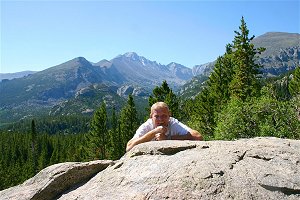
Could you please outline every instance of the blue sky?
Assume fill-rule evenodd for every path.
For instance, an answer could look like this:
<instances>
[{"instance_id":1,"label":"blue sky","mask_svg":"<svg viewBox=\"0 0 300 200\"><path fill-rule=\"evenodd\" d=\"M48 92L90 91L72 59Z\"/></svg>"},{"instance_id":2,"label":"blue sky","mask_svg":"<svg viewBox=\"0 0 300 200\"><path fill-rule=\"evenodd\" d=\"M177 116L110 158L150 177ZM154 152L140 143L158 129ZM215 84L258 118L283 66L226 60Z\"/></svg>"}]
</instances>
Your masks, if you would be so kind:
<instances>
[{"instance_id":1,"label":"blue sky","mask_svg":"<svg viewBox=\"0 0 300 200\"><path fill-rule=\"evenodd\" d=\"M225 45L232 42L235 30L240 26L241 17L244 17L251 35L258 36L270 31L296 33L300 33L300 0L291 1L287 0L246 1L205 1L201 0L187 1L111 1L74 1L67 0L39 1L25 0L21 1L7 0L1 0L1 73L17 72L27 70L39 71L62 63L77 57L81 56L92 62L97 62L103 59L110 59L127 52L134 52L148 59L165 65L174 62L190 67L212 61L224 53Z\"/></svg>"}]
</instances>

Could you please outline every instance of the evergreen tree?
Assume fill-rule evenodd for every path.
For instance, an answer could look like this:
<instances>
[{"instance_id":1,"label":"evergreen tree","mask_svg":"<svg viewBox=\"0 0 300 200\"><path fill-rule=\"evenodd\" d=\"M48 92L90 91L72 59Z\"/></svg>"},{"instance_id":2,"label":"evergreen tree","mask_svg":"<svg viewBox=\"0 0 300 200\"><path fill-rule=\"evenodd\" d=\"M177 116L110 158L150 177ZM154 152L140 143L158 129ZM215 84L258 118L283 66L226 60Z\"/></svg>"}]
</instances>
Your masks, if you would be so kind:
<instances>
[{"instance_id":1,"label":"evergreen tree","mask_svg":"<svg viewBox=\"0 0 300 200\"><path fill-rule=\"evenodd\" d=\"M178 118L180 118L179 113L179 101L177 97L169 87L166 81L163 81L162 85L160 87L156 86L153 90L153 95L150 95L149 100L148 99L149 106L147 109L148 112L150 112L150 109L153 104L157 102L165 102L168 106L171 113L173 117Z\"/></svg>"},{"instance_id":2,"label":"evergreen tree","mask_svg":"<svg viewBox=\"0 0 300 200\"><path fill-rule=\"evenodd\" d=\"M47 149L45 145L44 147L45 143L44 145L43 143L42 148L38 161L38 170L41 170L47 166L47 159L48 155L47 154Z\"/></svg>"},{"instance_id":3,"label":"evergreen tree","mask_svg":"<svg viewBox=\"0 0 300 200\"><path fill-rule=\"evenodd\" d=\"M50 158L50 165L52 165L58 163L59 163L59 154L60 144L59 144L60 142L57 137L53 138L52 136L51 140L52 138L52 146L53 150Z\"/></svg>"},{"instance_id":4,"label":"evergreen tree","mask_svg":"<svg viewBox=\"0 0 300 200\"><path fill-rule=\"evenodd\" d=\"M37 137L35 121L36 120L32 120L31 123L31 143L32 159L32 168L31 168L33 176L37 171Z\"/></svg>"},{"instance_id":5,"label":"evergreen tree","mask_svg":"<svg viewBox=\"0 0 300 200\"><path fill-rule=\"evenodd\" d=\"M248 38L249 31L243 17L241 20L240 32L235 31L236 35L232 44L228 44L226 47L226 53L218 58L215 64L213 72L211 73L207 82L206 81L207 86L195 99L195 108L192 115L190 123L202 133L212 135L216 126L218 113L224 108L232 97L236 97L242 100L259 94L260 85L257 77L259 73L258 69L261 67L254 62L255 56L263 51L263 48L255 49L253 44L251 42L254 37Z\"/></svg>"},{"instance_id":6,"label":"evergreen tree","mask_svg":"<svg viewBox=\"0 0 300 200\"><path fill-rule=\"evenodd\" d=\"M122 108L120 116L120 123L119 121L120 127L120 132L122 137L122 141L123 153L125 152L125 148L127 143L133 136L135 132L138 127L138 122L137 113L132 95L129 95L128 97L127 104Z\"/></svg>"},{"instance_id":7,"label":"evergreen tree","mask_svg":"<svg viewBox=\"0 0 300 200\"><path fill-rule=\"evenodd\" d=\"M212 107L213 105L214 113L219 112L224 104L226 104L230 97L229 85L233 78L233 61L232 56L233 58L231 47L232 46L228 45L226 47L226 53L222 56L218 57L218 58L214 67L214 69L210 76L208 81L207 82L210 97L213 102Z\"/></svg>"},{"instance_id":8,"label":"evergreen tree","mask_svg":"<svg viewBox=\"0 0 300 200\"><path fill-rule=\"evenodd\" d=\"M288 88L290 93L294 96L299 95L300 93L300 67L298 66L295 70L293 74L292 80L289 83Z\"/></svg>"},{"instance_id":9,"label":"evergreen tree","mask_svg":"<svg viewBox=\"0 0 300 200\"><path fill-rule=\"evenodd\" d=\"M121 142L120 133L118 127L118 121L116 113L116 110L114 106L112 111L111 126L110 134L111 152L111 159L116 160L114 159L119 159L123 154L123 147Z\"/></svg>"},{"instance_id":10,"label":"evergreen tree","mask_svg":"<svg viewBox=\"0 0 300 200\"><path fill-rule=\"evenodd\" d=\"M207 86L200 94L196 96L191 114L192 116L190 122L193 126L195 128L201 132L212 136L214 129L216 125L216 118L217 114L221 111L222 107L226 104L230 97L229 85L232 80L233 74L233 66L231 46L227 44L226 49L226 53L222 56L218 57L213 70L207 81Z\"/></svg>"},{"instance_id":11,"label":"evergreen tree","mask_svg":"<svg viewBox=\"0 0 300 200\"><path fill-rule=\"evenodd\" d=\"M207 135L211 135L213 134L214 126L215 126L214 117L213 112L214 114L213 100L210 95L209 92L208 88L206 88L198 95L197 95L195 99L193 104L193 108L191 110L191 117L189 123L191 127L193 127L199 131L203 134L204 133Z\"/></svg>"},{"instance_id":12,"label":"evergreen tree","mask_svg":"<svg viewBox=\"0 0 300 200\"><path fill-rule=\"evenodd\" d=\"M107 117L106 106L104 102L103 102L101 106L96 111L94 115L91 123L91 127L89 132L87 135L87 151L89 159L105 159L106 157L106 149L108 132L107 121Z\"/></svg>"},{"instance_id":13,"label":"evergreen tree","mask_svg":"<svg viewBox=\"0 0 300 200\"><path fill-rule=\"evenodd\" d=\"M233 48L234 68L234 72L233 79L230 84L231 97L232 96L245 100L248 97L255 96L259 94L260 86L257 77L258 73L259 75L259 70L258 70L261 66L255 63L255 58L256 54L260 54L264 50L263 48L255 49L253 44L250 42L254 39L254 35L249 39L249 31L244 20L244 17L241 18L241 24L239 28L240 32L236 31L235 32L236 35L233 42Z\"/></svg>"}]
</instances>

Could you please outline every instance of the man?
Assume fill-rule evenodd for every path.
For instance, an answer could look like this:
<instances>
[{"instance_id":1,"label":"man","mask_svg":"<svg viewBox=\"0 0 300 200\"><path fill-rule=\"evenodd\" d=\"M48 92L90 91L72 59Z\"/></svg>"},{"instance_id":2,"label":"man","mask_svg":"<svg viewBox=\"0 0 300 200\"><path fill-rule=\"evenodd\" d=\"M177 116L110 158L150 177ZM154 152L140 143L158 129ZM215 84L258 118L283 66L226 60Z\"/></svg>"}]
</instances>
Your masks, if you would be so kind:
<instances>
[{"instance_id":1,"label":"man","mask_svg":"<svg viewBox=\"0 0 300 200\"><path fill-rule=\"evenodd\" d=\"M153 104L151 108L150 118L138 128L134 136L127 144L126 151L128 151L136 145L142 143L154 140L158 140L157 141L170 139L173 140L203 140L203 138L199 132L190 128L172 117L167 104L163 102L158 102Z\"/></svg>"}]
</instances>

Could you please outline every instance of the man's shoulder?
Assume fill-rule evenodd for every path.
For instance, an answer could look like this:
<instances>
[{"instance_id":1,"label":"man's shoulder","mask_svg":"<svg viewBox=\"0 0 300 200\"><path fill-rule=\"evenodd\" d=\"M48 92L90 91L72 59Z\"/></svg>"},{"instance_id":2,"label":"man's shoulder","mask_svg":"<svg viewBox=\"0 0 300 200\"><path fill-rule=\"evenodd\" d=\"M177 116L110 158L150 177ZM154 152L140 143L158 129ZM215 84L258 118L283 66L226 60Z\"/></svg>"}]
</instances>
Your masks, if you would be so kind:
<instances>
[{"instance_id":1,"label":"man's shoulder","mask_svg":"<svg viewBox=\"0 0 300 200\"><path fill-rule=\"evenodd\" d=\"M147 119L142 125L143 126L152 126L153 124L152 120L151 119L151 118Z\"/></svg>"},{"instance_id":2,"label":"man's shoulder","mask_svg":"<svg viewBox=\"0 0 300 200\"><path fill-rule=\"evenodd\" d=\"M170 117L169 122L171 125L174 124L178 123L179 122L176 118L172 117Z\"/></svg>"}]
</instances>

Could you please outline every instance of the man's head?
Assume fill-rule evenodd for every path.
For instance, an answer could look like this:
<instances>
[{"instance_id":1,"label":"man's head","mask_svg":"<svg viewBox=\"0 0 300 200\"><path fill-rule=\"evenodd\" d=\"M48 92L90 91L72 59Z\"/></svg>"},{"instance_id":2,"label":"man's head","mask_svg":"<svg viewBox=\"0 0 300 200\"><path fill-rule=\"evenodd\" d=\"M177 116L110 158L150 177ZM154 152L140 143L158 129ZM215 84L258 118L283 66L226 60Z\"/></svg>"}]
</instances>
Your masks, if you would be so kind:
<instances>
[{"instance_id":1,"label":"man's head","mask_svg":"<svg viewBox=\"0 0 300 200\"><path fill-rule=\"evenodd\" d=\"M169 121L171 114L170 112L167 104L163 102L157 102L151 106L151 108L150 119L151 117L154 125L154 127L161 126L168 126L169 122Z\"/></svg>"}]
</instances>

